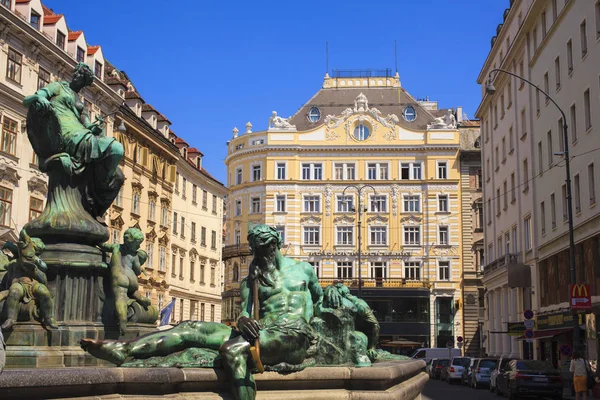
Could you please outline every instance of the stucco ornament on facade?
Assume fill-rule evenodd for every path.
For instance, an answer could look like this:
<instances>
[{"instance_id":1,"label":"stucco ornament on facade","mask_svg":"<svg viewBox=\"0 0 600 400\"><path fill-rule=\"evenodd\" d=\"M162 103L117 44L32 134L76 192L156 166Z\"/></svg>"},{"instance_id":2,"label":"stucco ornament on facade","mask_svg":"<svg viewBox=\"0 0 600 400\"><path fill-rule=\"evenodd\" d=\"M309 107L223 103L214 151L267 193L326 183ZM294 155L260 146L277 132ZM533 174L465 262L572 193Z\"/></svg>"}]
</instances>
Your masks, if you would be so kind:
<instances>
[{"instance_id":1,"label":"stucco ornament on facade","mask_svg":"<svg viewBox=\"0 0 600 400\"><path fill-rule=\"evenodd\" d=\"M334 220L334 224L345 225L353 225L355 220L354 217L345 216L344 214L344 216L336 217Z\"/></svg>"},{"instance_id":2,"label":"stucco ornament on facade","mask_svg":"<svg viewBox=\"0 0 600 400\"><path fill-rule=\"evenodd\" d=\"M401 221L403 224L410 225L417 225L421 223L422 222L422 218L417 217L413 215L411 215L401 219Z\"/></svg>"},{"instance_id":3,"label":"stucco ornament on facade","mask_svg":"<svg viewBox=\"0 0 600 400\"><path fill-rule=\"evenodd\" d=\"M391 186L392 210L392 212L393 216L397 216L398 212L398 206L399 188L400 190L399 185L395 184Z\"/></svg>"},{"instance_id":4,"label":"stucco ornament on facade","mask_svg":"<svg viewBox=\"0 0 600 400\"><path fill-rule=\"evenodd\" d=\"M300 223L303 224L317 224L321 223L321 217L313 215L309 215L311 216L307 216L300 219Z\"/></svg>"},{"instance_id":5,"label":"stucco ornament on facade","mask_svg":"<svg viewBox=\"0 0 600 400\"><path fill-rule=\"evenodd\" d=\"M329 184L325 186L324 196L325 194L325 208L326 216L329 216L331 213L331 209L332 189L332 185Z\"/></svg>"},{"instance_id":6,"label":"stucco ornament on facade","mask_svg":"<svg viewBox=\"0 0 600 400\"><path fill-rule=\"evenodd\" d=\"M388 219L389 218L378 215L376 216L375 216L368 218L367 223L368 221L368 225L387 225L388 221Z\"/></svg>"}]
</instances>

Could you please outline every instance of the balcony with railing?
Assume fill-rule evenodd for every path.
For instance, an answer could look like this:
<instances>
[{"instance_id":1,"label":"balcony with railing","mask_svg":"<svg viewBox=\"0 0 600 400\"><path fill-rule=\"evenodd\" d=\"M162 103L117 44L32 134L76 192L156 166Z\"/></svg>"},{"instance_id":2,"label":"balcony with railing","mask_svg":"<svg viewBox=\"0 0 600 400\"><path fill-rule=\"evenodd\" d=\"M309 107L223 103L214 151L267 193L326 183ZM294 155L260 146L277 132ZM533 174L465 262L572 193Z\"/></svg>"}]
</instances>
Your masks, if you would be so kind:
<instances>
[{"instance_id":1,"label":"balcony with railing","mask_svg":"<svg viewBox=\"0 0 600 400\"><path fill-rule=\"evenodd\" d=\"M364 288L426 288L430 285L429 281L421 280L410 280L402 278L361 278L362 286ZM358 288L358 278L320 278L319 282L322 287L326 287L335 283L341 282L350 288Z\"/></svg>"},{"instance_id":2,"label":"balcony with railing","mask_svg":"<svg viewBox=\"0 0 600 400\"><path fill-rule=\"evenodd\" d=\"M506 272L508 277L508 286L512 288L519 287L531 287L531 274L530 267L522 262L522 253L508 253L487 264L484 268L483 275L483 279L489 278L491 275L499 273Z\"/></svg>"}]
</instances>

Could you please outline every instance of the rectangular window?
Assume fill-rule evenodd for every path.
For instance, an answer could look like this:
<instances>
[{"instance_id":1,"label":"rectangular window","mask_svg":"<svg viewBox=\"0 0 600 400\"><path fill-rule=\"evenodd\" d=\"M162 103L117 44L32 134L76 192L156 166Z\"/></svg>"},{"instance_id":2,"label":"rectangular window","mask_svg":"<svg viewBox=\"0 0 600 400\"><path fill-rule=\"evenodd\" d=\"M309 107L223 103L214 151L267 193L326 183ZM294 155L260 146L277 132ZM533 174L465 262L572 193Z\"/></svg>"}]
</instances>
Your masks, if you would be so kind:
<instances>
[{"instance_id":1,"label":"rectangular window","mask_svg":"<svg viewBox=\"0 0 600 400\"><path fill-rule=\"evenodd\" d=\"M558 132L559 133L558 138L558 147L560 152L564 152L564 134L563 119L559 118L557 126Z\"/></svg>"},{"instance_id":2,"label":"rectangular window","mask_svg":"<svg viewBox=\"0 0 600 400\"><path fill-rule=\"evenodd\" d=\"M236 185L238 185L242 184L243 175L242 168L237 168L236 171Z\"/></svg>"},{"instance_id":3,"label":"rectangular window","mask_svg":"<svg viewBox=\"0 0 600 400\"><path fill-rule=\"evenodd\" d=\"M79 46L77 46L76 53L76 58L77 62L81 62L79 63L85 62L85 54L84 49L83 49Z\"/></svg>"},{"instance_id":4,"label":"rectangular window","mask_svg":"<svg viewBox=\"0 0 600 400\"><path fill-rule=\"evenodd\" d=\"M487 218L488 224L491 224L492 218L492 209L491 200L492 199L488 198L487 203L487 208L488 220Z\"/></svg>"},{"instance_id":5,"label":"rectangular window","mask_svg":"<svg viewBox=\"0 0 600 400\"><path fill-rule=\"evenodd\" d=\"M192 242L196 242L196 224L197 223L193 222L191 224L191 240Z\"/></svg>"},{"instance_id":6,"label":"rectangular window","mask_svg":"<svg viewBox=\"0 0 600 400\"><path fill-rule=\"evenodd\" d=\"M286 196L284 195L277 195L276 198L276 212L286 212Z\"/></svg>"},{"instance_id":7,"label":"rectangular window","mask_svg":"<svg viewBox=\"0 0 600 400\"><path fill-rule=\"evenodd\" d=\"M589 204L592 205L596 203L595 190L595 178L594 163L592 163L588 165L588 178L589 200Z\"/></svg>"},{"instance_id":8,"label":"rectangular window","mask_svg":"<svg viewBox=\"0 0 600 400\"><path fill-rule=\"evenodd\" d=\"M39 14L32 10L31 12L30 21L30 25L36 29L37 30L39 30L40 26L40 21L41 17L40 14Z\"/></svg>"},{"instance_id":9,"label":"rectangular window","mask_svg":"<svg viewBox=\"0 0 600 400\"><path fill-rule=\"evenodd\" d=\"M505 255L504 251L505 251L504 247L502 245L502 236L499 236L497 239L497 244L498 258L500 258L504 256Z\"/></svg>"},{"instance_id":10,"label":"rectangular window","mask_svg":"<svg viewBox=\"0 0 600 400\"><path fill-rule=\"evenodd\" d=\"M184 259L185 258L181 257L179 259L179 277L183 277L184 263Z\"/></svg>"},{"instance_id":11,"label":"rectangular window","mask_svg":"<svg viewBox=\"0 0 600 400\"><path fill-rule=\"evenodd\" d=\"M168 209L165 205L161 205L161 224L164 228L165 227L168 225L168 217L169 213ZM122 190L119 192L122 193Z\"/></svg>"},{"instance_id":12,"label":"rectangular window","mask_svg":"<svg viewBox=\"0 0 600 400\"><path fill-rule=\"evenodd\" d=\"M448 261L439 261L438 264L439 276L439 280L444 281L446 281L450 280L450 262Z\"/></svg>"},{"instance_id":13,"label":"rectangular window","mask_svg":"<svg viewBox=\"0 0 600 400\"><path fill-rule=\"evenodd\" d=\"M186 192L187 180L184 176L183 178L182 176L181 198L185 200L186 198Z\"/></svg>"},{"instance_id":14,"label":"rectangular window","mask_svg":"<svg viewBox=\"0 0 600 400\"><path fill-rule=\"evenodd\" d=\"M355 164L338 163L334 163L334 179L339 180L355 180Z\"/></svg>"},{"instance_id":15,"label":"rectangular window","mask_svg":"<svg viewBox=\"0 0 600 400\"><path fill-rule=\"evenodd\" d=\"M216 195L213 194L212 197L212 212L213 214L217 214L218 203L218 199Z\"/></svg>"},{"instance_id":16,"label":"rectangular window","mask_svg":"<svg viewBox=\"0 0 600 400\"><path fill-rule=\"evenodd\" d=\"M35 198L36 197L30 197L29 219L29 221L31 221L39 217L43 211L43 200Z\"/></svg>"},{"instance_id":17,"label":"rectangular window","mask_svg":"<svg viewBox=\"0 0 600 400\"><path fill-rule=\"evenodd\" d=\"M438 244L441 245L448 245L449 243L449 230L448 226L439 226L438 229Z\"/></svg>"},{"instance_id":18,"label":"rectangular window","mask_svg":"<svg viewBox=\"0 0 600 400\"><path fill-rule=\"evenodd\" d=\"M387 196L385 195L372 195L370 198L370 206L369 208L370 212L387 212Z\"/></svg>"},{"instance_id":19,"label":"rectangular window","mask_svg":"<svg viewBox=\"0 0 600 400\"><path fill-rule=\"evenodd\" d=\"M516 199L516 183L515 172L511 173L511 202L514 202Z\"/></svg>"},{"instance_id":20,"label":"rectangular window","mask_svg":"<svg viewBox=\"0 0 600 400\"><path fill-rule=\"evenodd\" d=\"M552 132L551 130L547 132L547 143L548 165L551 166L553 162L553 157L554 153L553 152L552 135Z\"/></svg>"},{"instance_id":21,"label":"rectangular window","mask_svg":"<svg viewBox=\"0 0 600 400\"><path fill-rule=\"evenodd\" d=\"M211 233L211 248L212 250L216 250L217 246L217 238L216 231L212 230Z\"/></svg>"},{"instance_id":22,"label":"rectangular window","mask_svg":"<svg viewBox=\"0 0 600 400\"><path fill-rule=\"evenodd\" d=\"M568 70L569 75L573 70L574 66L573 65L573 53L572 40L570 39L567 43L567 54Z\"/></svg>"},{"instance_id":23,"label":"rectangular window","mask_svg":"<svg viewBox=\"0 0 600 400\"><path fill-rule=\"evenodd\" d=\"M570 132L572 141L574 144L577 140L577 121L576 110L576 106L574 103L570 108L570 114L571 124L570 128L571 128Z\"/></svg>"},{"instance_id":24,"label":"rectangular window","mask_svg":"<svg viewBox=\"0 0 600 400\"><path fill-rule=\"evenodd\" d=\"M401 163L401 180L422 180L422 162L415 162L413 163Z\"/></svg>"},{"instance_id":25,"label":"rectangular window","mask_svg":"<svg viewBox=\"0 0 600 400\"><path fill-rule=\"evenodd\" d=\"M560 56L557 56L555 60L555 74L556 86L556 90L560 89L561 85L561 79L560 60Z\"/></svg>"},{"instance_id":26,"label":"rectangular window","mask_svg":"<svg viewBox=\"0 0 600 400\"><path fill-rule=\"evenodd\" d=\"M521 60L519 64L519 74L520 76L524 76L524 60ZM519 90L522 90L525 84L524 81L520 80L520 83Z\"/></svg>"},{"instance_id":27,"label":"rectangular window","mask_svg":"<svg viewBox=\"0 0 600 400\"><path fill-rule=\"evenodd\" d=\"M527 251L528 251L532 249L531 226L531 217L529 216L524 219L524 225L525 245Z\"/></svg>"},{"instance_id":28,"label":"rectangular window","mask_svg":"<svg viewBox=\"0 0 600 400\"><path fill-rule=\"evenodd\" d=\"M260 206L261 204L260 197L252 197L251 200L251 213L259 213L261 212L261 208Z\"/></svg>"},{"instance_id":29,"label":"rectangular window","mask_svg":"<svg viewBox=\"0 0 600 400\"><path fill-rule=\"evenodd\" d=\"M166 272L166 249L164 246L160 246L159 251L159 271L164 272Z\"/></svg>"},{"instance_id":30,"label":"rectangular window","mask_svg":"<svg viewBox=\"0 0 600 400\"><path fill-rule=\"evenodd\" d=\"M336 245L353 245L353 226L337 226L336 229Z\"/></svg>"},{"instance_id":31,"label":"rectangular window","mask_svg":"<svg viewBox=\"0 0 600 400\"><path fill-rule=\"evenodd\" d=\"M449 212L449 196L447 195L438 195L438 212Z\"/></svg>"},{"instance_id":32,"label":"rectangular window","mask_svg":"<svg viewBox=\"0 0 600 400\"><path fill-rule=\"evenodd\" d=\"M547 33L547 16L545 11L541 13L541 24L542 34L542 38L546 38L545 37Z\"/></svg>"},{"instance_id":33,"label":"rectangular window","mask_svg":"<svg viewBox=\"0 0 600 400\"><path fill-rule=\"evenodd\" d=\"M448 179L448 163L445 161L438 161L437 164L437 179Z\"/></svg>"},{"instance_id":34,"label":"rectangular window","mask_svg":"<svg viewBox=\"0 0 600 400\"><path fill-rule=\"evenodd\" d=\"M7 72L6 77L14 82L21 83L22 67L22 55L9 47L8 51Z\"/></svg>"},{"instance_id":35,"label":"rectangular window","mask_svg":"<svg viewBox=\"0 0 600 400\"><path fill-rule=\"evenodd\" d=\"M509 80L507 84L507 102L508 100L507 109L508 109L511 107L512 103L512 80Z\"/></svg>"},{"instance_id":36,"label":"rectangular window","mask_svg":"<svg viewBox=\"0 0 600 400\"><path fill-rule=\"evenodd\" d=\"M595 17L596 35L596 39L599 39L600 37L600 1L597 1L595 5Z\"/></svg>"},{"instance_id":37,"label":"rectangular window","mask_svg":"<svg viewBox=\"0 0 600 400\"><path fill-rule=\"evenodd\" d=\"M197 185L193 184L192 187L192 204L196 205L197 203Z\"/></svg>"},{"instance_id":38,"label":"rectangular window","mask_svg":"<svg viewBox=\"0 0 600 400\"><path fill-rule=\"evenodd\" d=\"M525 109L522 109L521 112L521 139L522 139L526 136L527 132L527 126L526 113Z\"/></svg>"},{"instance_id":39,"label":"rectangular window","mask_svg":"<svg viewBox=\"0 0 600 400\"><path fill-rule=\"evenodd\" d=\"M504 136L502 139L502 163L505 163L506 161L507 154L506 149L506 139Z\"/></svg>"},{"instance_id":40,"label":"rectangular window","mask_svg":"<svg viewBox=\"0 0 600 400\"><path fill-rule=\"evenodd\" d=\"M320 270L320 262L318 261L309 261L308 263L312 266L316 276L317 276L318 279L321 275Z\"/></svg>"},{"instance_id":41,"label":"rectangular window","mask_svg":"<svg viewBox=\"0 0 600 400\"><path fill-rule=\"evenodd\" d=\"M241 232L240 230L236 230L234 233L234 244L237 245L241 244Z\"/></svg>"},{"instance_id":42,"label":"rectangular window","mask_svg":"<svg viewBox=\"0 0 600 400\"><path fill-rule=\"evenodd\" d=\"M546 232L546 222L545 207L545 203L543 200L540 204L540 209L541 229L541 233L543 236Z\"/></svg>"},{"instance_id":43,"label":"rectangular window","mask_svg":"<svg viewBox=\"0 0 600 400\"><path fill-rule=\"evenodd\" d=\"M414 212L419 213L420 211L420 196L418 195L406 195L405 194L403 203L404 205L404 212Z\"/></svg>"},{"instance_id":44,"label":"rectangular window","mask_svg":"<svg viewBox=\"0 0 600 400\"><path fill-rule=\"evenodd\" d=\"M537 27L534 27L532 31L533 45L533 53L534 55L537 51L538 47L538 42Z\"/></svg>"},{"instance_id":45,"label":"rectangular window","mask_svg":"<svg viewBox=\"0 0 600 400\"><path fill-rule=\"evenodd\" d=\"M181 231L180 233L182 238L186 237L185 236L185 217L182 216L181 218L181 222L180 227Z\"/></svg>"},{"instance_id":46,"label":"rectangular window","mask_svg":"<svg viewBox=\"0 0 600 400\"><path fill-rule=\"evenodd\" d=\"M542 174L544 170L543 169L543 148L541 140L538 144L538 174Z\"/></svg>"},{"instance_id":47,"label":"rectangular window","mask_svg":"<svg viewBox=\"0 0 600 400\"><path fill-rule=\"evenodd\" d=\"M252 168L252 181L260 181L261 179L261 165L253 165Z\"/></svg>"},{"instance_id":48,"label":"rectangular window","mask_svg":"<svg viewBox=\"0 0 600 400\"><path fill-rule=\"evenodd\" d=\"M207 210L208 193L206 190L202 190L202 208L203 210ZM185 181L184 182L185 184ZM185 189L185 186L184 187Z\"/></svg>"},{"instance_id":49,"label":"rectangular window","mask_svg":"<svg viewBox=\"0 0 600 400\"><path fill-rule=\"evenodd\" d=\"M590 92L588 88L584 93L584 119L585 123L586 131L590 129L591 129L592 125L591 113Z\"/></svg>"},{"instance_id":50,"label":"rectangular window","mask_svg":"<svg viewBox=\"0 0 600 400\"><path fill-rule=\"evenodd\" d=\"M177 212L174 212L173 214L173 218L172 222L173 226L172 232L173 234L177 234L178 220L178 216Z\"/></svg>"},{"instance_id":51,"label":"rectangular window","mask_svg":"<svg viewBox=\"0 0 600 400\"><path fill-rule=\"evenodd\" d=\"M211 312L210 310L211 316L211 322L215 322L215 305L211 304Z\"/></svg>"},{"instance_id":52,"label":"rectangular window","mask_svg":"<svg viewBox=\"0 0 600 400\"><path fill-rule=\"evenodd\" d=\"M18 133L18 125L16 121L4 116L2 133L2 137L1 150L6 153L13 155L16 155L16 144Z\"/></svg>"},{"instance_id":53,"label":"rectangular window","mask_svg":"<svg viewBox=\"0 0 600 400\"><path fill-rule=\"evenodd\" d=\"M387 226L369 226L369 231L370 245L375 246L387 246Z\"/></svg>"},{"instance_id":54,"label":"rectangular window","mask_svg":"<svg viewBox=\"0 0 600 400\"><path fill-rule=\"evenodd\" d=\"M65 48L65 43L66 35L63 33L59 31L57 31L56 42L57 45L60 49L64 50Z\"/></svg>"},{"instance_id":55,"label":"rectangular window","mask_svg":"<svg viewBox=\"0 0 600 400\"><path fill-rule=\"evenodd\" d=\"M46 86L50 83L51 77L49 72L44 69L40 67L39 66L37 89L38 90Z\"/></svg>"},{"instance_id":56,"label":"rectangular window","mask_svg":"<svg viewBox=\"0 0 600 400\"><path fill-rule=\"evenodd\" d=\"M200 321L204 321L205 319L205 303L201 303L200 312Z\"/></svg>"},{"instance_id":57,"label":"rectangular window","mask_svg":"<svg viewBox=\"0 0 600 400\"><path fill-rule=\"evenodd\" d=\"M497 216L499 217L501 213L500 208L501 210L501 197L500 190L499 186L496 190L496 206Z\"/></svg>"},{"instance_id":58,"label":"rectangular window","mask_svg":"<svg viewBox=\"0 0 600 400\"><path fill-rule=\"evenodd\" d=\"M135 214L140 215L140 193L136 192L134 194L133 192L133 196L132 203L133 201L132 212Z\"/></svg>"},{"instance_id":59,"label":"rectangular window","mask_svg":"<svg viewBox=\"0 0 600 400\"><path fill-rule=\"evenodd\" d=\"M577 174L574 177L574 192L575 212L577 213L581 212L581 207L580 186L580 176L581 175Z\"/></svg>"},{"instance_id":60,"label":"rectangular window","mask_svg":"<svg viewBox=\"0 0 600 400\"><path fill-rule=\"evenodd\" d=\"M404 262L404 277L406 280L419 281L421 280L421 263L419 262Z\"/></svg>"},{"instance_id":61,"label":"rectangular window","mask_svg":"<svg viewBox=\"0 0 600 400\"><path fill-rule=\"evenodd\" d=\"M277 163L276 169L277 171L277 179L280 180L285 180L286 178L286 163Z\"/></svg>"},{"instance_id":62,"label":"rectangular window","mask_svg":"<svg viewBox=\"0 0 600 400\"><path fill-rule=\"evenodd\" d=\"M155 221L156 203L153 199L149 201L148 214L148 219L151 221Z\"/></svg>"},{"instance_id":63,"label":"rectangular window","mask_svg":"<svg viewBox=\"0 0 600 400\"><path fill-rule=\"evenodd\" d=\"M304 212L320 212L320 197L317 195L306 195L308 196L304 196L304 209L303 207Z\"/></svg>"},{"instance_id":64,"label":"rectangular window","mask_svg":"<svg viewBox=\"0 0 600 400\"><path fill-rule=\"evenodd\" d=\"M284 245L286 243L285 238L286 240L285 231L285 226L279 225L275 226L276 229L281 238L281 243Z\"/></svg>"},{"instance_id":65,"label":"rectangular window","mask_svg":"<svg viewBox=\"0 0 600 400\"><path fill-rule=\"evenodd\" d=\"M553 192L550 197L550 202L551 222L551 226L553 230L556 226L556 220L557 222L556 215L556 206L555 195Z\"/></svg>"},{"instance_id":66,"label":"rectangular window","mask_svg":"<svg viewBox=\"0 0 600 400\"><path fill-rule=\"evenodd\" d=\"M556 0L552 0L552 18L553 18L552 22L555 22L557 18L558 14L558 1Z\"/></svg>"},{"instance_id":67,"label":"rectangular window","mask_svg":"<svg viewBox=\"0 0 600 400\"><path fill-rule=\"evenodd\" d=\"M102 79L103 65L103 64L96 60L94 64L94 74L98 79Z\"/></svg>"},{"instance_id":68,"label":"rectangular window","mask_svg":"<svg viewBox=\"0 0 600 400\"><path fill-rule=\"evenodd\" d=\"M580 25L580 31L581 51L581 56L582 58L586 56L587 54L588 49L587 44L588 44L587 39L586 25L586 21L584 20Z\"/></svg>"},{"instance_id":69,"label":"rectangular window","mask_svg":"<svg viewBox=\"0 0 600 400\"><path fill-rule=\"evenodd\" d=\"M545 93L549 93L549 77L548 72L545 72L543 79L544 85L544 91ZM549 97L546 96L545 99L545 100L546 105L549 101Z\"/></svg>"},{"instance_id":70,"label":"rectangular window","mask_svg":"<svg viewBox=\"0 0 600 400\"><path fill-rule=\"evenodd\" d=\"M152 269L153 267L153 253L154 243L152 242L148 242L146 246L147 259L146 264L146 268Z\"/></svg>"},{"instance_id":71,"label":"rectangular window","mask_svg":"<svg viewBox=\"0 0 600 400\"><path fill-rule=\"evenodd\" d=\"M367 166L367 179L372 180L388 180L388 163L368 163Z\"/></svg>"},{"instance_id":72,"label":"rectangular window","mask_svg":"<svg viewBox=\"0 0 600 400\"><path fill-rule=\"evenodd\" d=\"M353 276L353 270L352 261L338 261L340 262L336 262L336 278L341 279L351 279Z\"/></svg>"},{"instance_id":73,"label":"rectangular window","mask_svg":"<svg viewBox=\"0 0 600 400\"><path fill-rule=\"evenodd\" d=\"M513 126L509 127L509 154L512 154L514 150L514 141Z\"/></svg>"},{"instance_id":74,"label":"rectangular window","mask_svg":"<svg viewBox=\"0 0 600 400\"><path fill-rule=\"evenodd\" d=\"M337 212L350 212L354 209L353 202L353 196L351 195L337 195L336 208Z\"/></svg>"},{"instance_id":75,"label":"rectangular window","mask_svg":"<svg viewBox=\"0 0 600 400\"><path fill-rule=\"evenodd\" d=\"M417 246L421 244L421 231L420 227L410 226L405 226L403 227L404 235L404 243L402 243L406 246L417 245Z\"/></svg>"},{"instance_id":76,"label":"rectangular window","mask_svg":"<svg viewBox=\"0 0 600 400\"><path fill-rule=\"evenodd\" d=\"M320 227L316 226L304 226L303 229L303 237L304 245L320 245Z\"/></svg>"},{"instance_id":77,"label":"rectangular window","mask_svg":"<svg viewBox=\"0 0 600 400\"><path fill-rule=\"evenodd\" d=\"M201 261L200 264L199 283L204 284L205 282L205 265L204 261Z\"/></svg>"},{"instance_id":78,"label":"rectangular window","mask_svg":"<svg viewBox=\"0 0 600 400\"><path fill-rule=\"evenodd\" d=\"M206 227L201 227L201 234L200 241L200 245L205 247L206 245L206 234L207 232ZM237 242L234 244L239 244L239 242Z\"/></svg>"},{"instance_id":79,"label":"rectangular window","mask_svg":"<svg viewBox=\"0 0 600 400\"><path fill-rule=\"evenodd\" d=\"M538 117L540 113L540 90L537 90L537 88L535 93L536 111Z\"/></svg>"},{"instance_id":80,"label":"rectangular window","mask_svg":"<svg viewBox=\"0 0 600 400\"><path fill-rule=\"evenodd\" d=\"M484 220L483 205L481 201L475 203L476 224L476 229L481 230L483 229L484 225Z\"/></svg>"},{"instance_id":81,"label":"rectangular window","mask_svg":"<svg viewBox=\"0 0 600 400\"><path fill-rule=\"evenodd\" d=\"M503 185L503 203L504 201L503 208L505 210L507 210L508 206L508 187L507 182L508 181L504 180Z\"/></svg>"},{"instance_id":82,"label":"rectangular window","mask_svg":"<svg viewBox=\"0 0 600 400\"><path fill-rule=\"evenodd\" d=\"M302 163L302 180L322 180L322 172L323 172L321 163Z\"/></svg>"},{"instance_id":83,"label":"rectangular window","mask_svg":"<svg viewBox=\"0 0 600 400\"><path fill-rule=\"evenodd\" d=\"M242 203L241 199L239 199L235 201L235 216L241 216L242 214Z\"/></svg>"}]
</instances>

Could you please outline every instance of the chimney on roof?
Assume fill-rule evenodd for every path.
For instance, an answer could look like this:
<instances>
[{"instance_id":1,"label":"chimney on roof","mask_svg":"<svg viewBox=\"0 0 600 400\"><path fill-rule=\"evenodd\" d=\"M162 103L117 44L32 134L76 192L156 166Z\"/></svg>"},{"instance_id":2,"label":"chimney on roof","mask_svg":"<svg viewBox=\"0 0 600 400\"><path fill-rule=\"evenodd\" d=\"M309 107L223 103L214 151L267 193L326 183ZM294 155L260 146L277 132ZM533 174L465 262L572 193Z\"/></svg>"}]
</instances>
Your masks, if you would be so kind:
<instances>
[{"instance_id":1,"label":"chimney on roof","mask_svg":"<svg viewBox=\"0 0 600 400\"><path fill-rule=\"evenodd\" d=\"M456 110L456 121L458 122L462 122L463 120L463 108L459 106Z\"/></svg>"}]
</instances>

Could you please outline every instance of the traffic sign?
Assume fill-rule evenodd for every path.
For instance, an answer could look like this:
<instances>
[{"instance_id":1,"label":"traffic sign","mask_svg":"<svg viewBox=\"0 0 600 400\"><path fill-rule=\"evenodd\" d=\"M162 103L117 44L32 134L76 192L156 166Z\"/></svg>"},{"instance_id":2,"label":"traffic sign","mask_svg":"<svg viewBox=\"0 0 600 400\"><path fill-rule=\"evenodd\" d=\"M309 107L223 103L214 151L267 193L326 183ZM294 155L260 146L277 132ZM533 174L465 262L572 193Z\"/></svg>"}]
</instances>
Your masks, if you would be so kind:
<instances>
[{"instance_id":1,"label":"traffic sign","mask_svg":"<svg viewBox=\"0 0 600 400\"><path fill-rule=\"evenodd\" d=\"M458 336L456 340L460 343L461 342L463 342L463 338L462 336Z\"/></svg>"},{"instance_id":2,"label":"traffic sign","mask_svg":"<svg viewBox=\"0 0 600 400\"><path fill-rule=\"evenodd\" d=\"M527 339L532 339L534 336L534 332L530 329L526 329L524 333L524 337Z\"/></svg>"},{"instance_id":3,"label":"traffic sign","mask_svg":"<svg viewBox=\"0 0 600 400\"><path fill-rule=\"evenodd\" d=\"M560 347L560 352L565 356L570 356L572 352L572 349L570 345L566 344L565 344Z\"/></svg>"},{"instance_id":4,"label":"traffic sign","mask_svg":"<svg viewBox=\"0 0 600 400\"><path fill-rule=\"evenodd\" d=\"M454 347L454 345L453 341L447 341L446 346L446 347L450 349Z\"/></svg>"},{"instance_id":5,"label":"traffic sign","mask_svg":"<svg viewBox=\"0 0 600 400\"><path fill-rule=\"evenodd\" d=\"M526 339L526 342L529 343L533 343L534 340L532 339Z\"/></svg>"},{"instance_id":6,"label":"traffic sign","mask_svg":"<svg viewBox=\"0 0 600 400\"><path fill-rule=\"evenodd\" d=\"M526 320L524 322L525 329L531 330L532 329L535 327L535 321L530 319Z\"/></svg>"},{"instance_id":7,"label":"traffic sign","mask_svg":"<svg viewBox=\"0 0 600 400\"><path fill-rule=\"evenodd\" d=\"M570 284L570 304L571 310L591 310L592 306L590 285L584 284Z\"/></svg>"},{"instance_id":8,"label":"traffic sign","mask_svg":"<svg viewBox=\"0 0 600 400\"><path fill-rule=\"evenodd\" d=\"M528 309L526 310L525 310L523 315L526 320L531 320L533 318L534 314L532 310Z\"/></svg>"}]
</instances>

